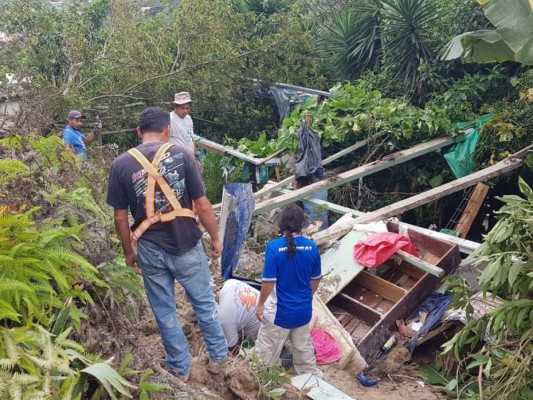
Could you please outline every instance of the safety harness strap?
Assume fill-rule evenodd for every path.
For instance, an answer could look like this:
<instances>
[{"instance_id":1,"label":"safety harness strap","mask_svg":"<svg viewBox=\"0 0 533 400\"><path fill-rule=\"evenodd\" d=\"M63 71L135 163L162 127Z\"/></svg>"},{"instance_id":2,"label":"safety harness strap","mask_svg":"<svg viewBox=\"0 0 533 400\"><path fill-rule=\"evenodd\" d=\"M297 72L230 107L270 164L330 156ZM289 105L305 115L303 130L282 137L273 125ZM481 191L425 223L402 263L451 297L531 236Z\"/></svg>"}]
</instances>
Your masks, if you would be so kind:
<instances>
[{"instance_id":1,"label":"safety harness strap","mask_svg":"<svg viewBox=\"0 0 533 400\"><path fill-rule=\"evenodd\" d=\"M132 241L135 245L139 239L146 231L152 225L159 222L169 222L179 217L187 217L195 219L196 215L194 211L190 209L182 207L174 192L168 183L158 171L160 162L172 144L166 143L161 146L156 153L151 164L142 153L136 149L131 149L127 152L143 167L147 174L146 203L145 202L146 218L135 230L132 235ZM167 213L155 213L155 202L156 182L170 204L174 210Z\"/></svg>"}]
</instances>

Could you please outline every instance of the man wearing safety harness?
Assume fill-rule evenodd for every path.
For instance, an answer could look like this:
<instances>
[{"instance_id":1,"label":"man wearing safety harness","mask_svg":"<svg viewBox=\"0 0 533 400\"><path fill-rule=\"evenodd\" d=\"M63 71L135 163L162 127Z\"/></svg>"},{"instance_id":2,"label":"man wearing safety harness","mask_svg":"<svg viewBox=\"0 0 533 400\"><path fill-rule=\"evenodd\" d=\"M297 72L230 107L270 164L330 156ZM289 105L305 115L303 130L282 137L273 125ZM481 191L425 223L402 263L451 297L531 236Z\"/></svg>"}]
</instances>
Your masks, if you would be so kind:
<instances>
[{"instance_id":1,"label":"man wearing safety harness","mask_svg":"<svg viewBox=\"0 0 533 400\"><path fill-rule=\"evenodd\" d=\"M140 124L137 131L142 140L142 144L119 156L114 162L111 168L107 198L107 203L113 207L115 227L122 243L128 266L142 273L146 292L160 331L166 353L166 363L168 368L183 381L187 380L191 366L191 360L188 343L177 317L174 284L176 279L182 285L196 314L210 359L207 368L211 373L218 373L227 357L227 343L216 312L216 304L210 284L211 278L206 256L200 243L201 232L197 225L196 215L210 236L212 256L217 257L221 254L222 244L218 235L218 228L211 204L205 195L204 187L192 154L181 147L167 143L170 135L170 118L168 112L154 107L145 109L140 116ZM135 221L130 230L128 221L128 208ZM137 255L133 247L137 245Z\"/></svg>"}]
</instances>

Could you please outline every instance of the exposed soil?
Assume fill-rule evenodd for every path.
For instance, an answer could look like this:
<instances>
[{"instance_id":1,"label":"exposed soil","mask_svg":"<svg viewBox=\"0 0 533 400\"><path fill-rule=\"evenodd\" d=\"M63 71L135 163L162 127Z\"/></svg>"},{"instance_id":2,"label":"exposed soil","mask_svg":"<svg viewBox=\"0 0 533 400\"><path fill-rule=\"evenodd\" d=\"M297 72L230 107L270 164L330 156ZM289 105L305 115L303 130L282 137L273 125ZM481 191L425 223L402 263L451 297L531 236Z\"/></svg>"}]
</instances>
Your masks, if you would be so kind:
<instances>
[{"instance_id":1,"label":"exposed soil","mask_svg":"<svg viewBox=\"0 0 533 400\"><path fill-rule=\"evenodd\" d=\"M123 310L111 310L100 307L90 309L90 319L85 325L81 336L89 351L103 354L106 358L114 356L117 363L128 353L134 355L129 367L137 371L151 368L155 373L148 378L150 382L170 384L174 389L173 393L169 391L152 394L151 399L201 399L246 400L267 398L260 390L258 379L249 361L242 358L231 358L225 367L225 372L215 376L207 370L207 353L193 313L181 288L177 285L177 300L179 317L190 344L193 364L188 382L183 384L164 368L164 352L156 325L148 305L136 302L130 305L137 310L128 313ZM409 354L402 346L396 346L382 363L368 371L368 376L379 381L377 387L367 388L358 383L353 375L337 368L335 364L321 367L326 381L355 399L376 400L386 399L391 400L419 400L446 399L432 387L424 384L421 378L417 376L412 366L405 363L410 359ZM306 399L306 394L288 385L282 399ZM126 318L128 314L137 318L137 322L132 322ZM127 377L133 382L137 383L138 375ZM134 394L134 398L138 398L138 394Z\"/></svg>"}]
</instances>

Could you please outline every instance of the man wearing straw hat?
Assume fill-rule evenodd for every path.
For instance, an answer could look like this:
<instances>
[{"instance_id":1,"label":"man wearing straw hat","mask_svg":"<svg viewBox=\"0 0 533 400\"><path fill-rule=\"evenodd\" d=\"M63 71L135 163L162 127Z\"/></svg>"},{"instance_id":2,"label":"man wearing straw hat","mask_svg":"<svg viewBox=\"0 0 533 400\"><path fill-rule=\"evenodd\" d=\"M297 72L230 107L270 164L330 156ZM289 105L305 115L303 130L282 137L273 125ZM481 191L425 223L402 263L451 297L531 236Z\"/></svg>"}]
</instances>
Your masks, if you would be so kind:
<instances>
[{"instance_id":1,"label":"man wearing straw hat","mask_svg":"<svg viewBox=\"0 0 533 400\"><path fill-rule=\"evenodd\" d=\"M194 141L194 128L192 118L190 117L191 105L192 101L189 92L184 92L175 93L174 101L172 103L174 107L174 111L170 112L171 130L170 142L183 147L190 151L196 157L196 147Z\"/></svg>"}]
</instances>

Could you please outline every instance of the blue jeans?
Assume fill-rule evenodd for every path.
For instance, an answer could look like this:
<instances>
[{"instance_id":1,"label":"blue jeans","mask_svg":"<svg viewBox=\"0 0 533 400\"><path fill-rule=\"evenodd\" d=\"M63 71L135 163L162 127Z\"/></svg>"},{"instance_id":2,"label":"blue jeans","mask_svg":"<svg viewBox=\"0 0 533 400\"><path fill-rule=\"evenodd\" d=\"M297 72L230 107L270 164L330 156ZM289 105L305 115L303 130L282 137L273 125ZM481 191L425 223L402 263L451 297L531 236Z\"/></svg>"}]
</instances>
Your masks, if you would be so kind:
<instances>
[{"instance_id":1,"label":"blue jeans","mask_svg":"<svg viewBox=\"0 0 533 400\"><path fill-rule=\"evenodd\" d=\"M208 266L207 259L200 242L192 249L179 255L169 253L151 242L140 240L138 244L137 253L138 262L142 271L145 289L158 326L166 353L166 365L181 376L188 376L191 365L191 359L189 349L189 345L177 316L175 293L175 279L179 282L184 289L196 315L210 358L216 362L224 361L227 356L227 343L219 320L213 291L210 286L211 276Z\"/></svg>"}]
</instances>

